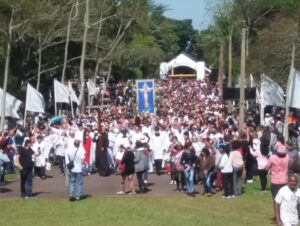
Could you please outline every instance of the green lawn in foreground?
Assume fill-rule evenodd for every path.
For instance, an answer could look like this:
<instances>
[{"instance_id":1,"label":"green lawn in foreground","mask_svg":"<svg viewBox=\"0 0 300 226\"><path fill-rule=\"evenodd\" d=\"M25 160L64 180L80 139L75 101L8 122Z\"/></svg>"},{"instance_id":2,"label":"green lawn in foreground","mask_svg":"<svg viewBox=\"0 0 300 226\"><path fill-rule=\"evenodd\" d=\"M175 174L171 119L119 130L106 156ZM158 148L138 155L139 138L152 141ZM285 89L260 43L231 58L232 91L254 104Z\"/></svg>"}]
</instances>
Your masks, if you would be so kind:
<instances>
[{"instance_id":1,"label":"green lawn in foreground","mask_svg":"<svg viewBox=\"0 0 300 226\"><path fill-rule=\"evenodd\" d=\"M83 226L102 225L116 226L123 225L150 225L154 226L165 225L177 225L181 226L192 225L202 225L209 226L230 225L235 226L250 225L261 226L270 225L270 219L273 215L272 208L272 202L270 192L264 193L259 192L258 178L255 183L246 186L246 193L239 197L229 200L221 198L221 193L209 198L198 195L194 198L188 197L183 194L176 196L153 196L149 195L145 196L102 196L89 198L78 202L71 203L67 200L49 200L34 198L29 200L13 199L4 199L0 200L0 226L7 226L11 225L15 226L39 226L48 225L55 226L62 225L66 226L85 225Z\"/></svg>"}]
</instances>

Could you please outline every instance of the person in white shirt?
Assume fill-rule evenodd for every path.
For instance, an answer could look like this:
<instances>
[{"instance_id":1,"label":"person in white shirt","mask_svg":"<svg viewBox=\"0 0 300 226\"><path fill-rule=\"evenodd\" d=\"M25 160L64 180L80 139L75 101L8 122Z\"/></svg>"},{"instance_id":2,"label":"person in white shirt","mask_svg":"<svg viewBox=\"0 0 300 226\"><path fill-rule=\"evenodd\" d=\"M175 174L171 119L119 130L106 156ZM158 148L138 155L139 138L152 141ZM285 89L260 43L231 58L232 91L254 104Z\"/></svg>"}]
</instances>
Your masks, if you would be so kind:
<instances>
[{"instance_id":1,"label":"person in white shirt","mask_svg":"<svg viewBox=\"0 0 300 226\"><path fill-rule=\"evenodd\" d=\"M114 128L115 129L111 128L108 133L109 144L108 148L109 162L110 167L113 168L115 167L115 163L114 161L116 153L115 152L114 153L115 149L116 138L119 132L118 129Z\"/></svg>"},{"instance_id":2,"label":"person in white shirt","mask_svg":"<svg viewBox=\"0 0 300 226\"><path fill-rule=\"evenodd\" d=\"M65 154L65 161L69 171L69 200L72 201L79 200L82 198L83 188L83 176L82 171L83 167L84 155L85 152L81 142L81 138L79 136L79 138L75 136L73 145L69 143L68 149L67 150ZM73 167L70 167L70 162L73 162Z\"/></svg>"},{"instance_id":3,"label":"person in white shirt","mask_svg":"<svg viewBox=\"0 0 300 226\"><path fill-rule=\"evenodd\" d=\"M230 198L234 197L233 184L233 165L232 158L229 154L229 150L230 151L228 146L224 144L220 144L219 147L220 152L222 155L220 162L218 166L221 170L222 176L222 183L224 191L223 199L224 198Z\"/></svg>"},{"instance_id":4,"label":"person in white shirt","mask_svg":"<svg viewBox=\"0 0 300 226\"><path fill-rule=\"evenodd\" d=\"M61 134L58 134L57 137L55 144L55 149L56 159L58 160L58 164L61 174L61 175L65 175L64 165L65 165L64 161L65 151L66 153L67 144L68 140L67 135L65 132L61 132Z\"/></svg>"},{"instance_id":5,"label":"person in white shirt","mask_svg":"<svg viewBox=\"0 0 300 226\"><path fill-rule=\"evenodd\" d=\"M266 192L267 178L268 170L267 172L266 167L268 160L268 155L264 155L267 153L263 153L261 150L261 143L260 139L256 138L254 138L252 142L252 146L250 149L251 154L256 158L258 167L258 174L260 179L261 189L262 192Z\"/></svg>"},{"instance_id":6,"label":"person in white shirt","mask_svg":"<svg viewBox=\"0 0 300 226\"><path fill-rule=\"evenodd\" d=\"M298 180L297 175L291 175L288 180L288 185L285 186L280 189L275 198L276 220L276 222L277 226L283 225L284 226L294 226L298 225L299 219L298 221L299 215L298 210L300 206L300 191L297 187Z\"/></svg>"}]
</instances>

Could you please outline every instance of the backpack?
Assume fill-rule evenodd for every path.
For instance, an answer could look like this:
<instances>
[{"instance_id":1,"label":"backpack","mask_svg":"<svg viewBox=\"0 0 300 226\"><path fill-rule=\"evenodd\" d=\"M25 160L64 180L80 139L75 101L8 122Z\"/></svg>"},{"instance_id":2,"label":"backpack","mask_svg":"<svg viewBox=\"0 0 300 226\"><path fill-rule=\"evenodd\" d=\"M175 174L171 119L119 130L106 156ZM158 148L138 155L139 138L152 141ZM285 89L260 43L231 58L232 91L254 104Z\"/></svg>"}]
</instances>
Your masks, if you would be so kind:
<instances>
[{"instance_id":1,"label":"backpack","mask_svg":"<svg viewBox=\"0 0 300 226\"><path fill-rule=\"evenodd\" d=\"M174 156L174 165L177 172L183 172L184 170L184 166L180 164L182 155L184 151L183 150L181 151Z\"/></svg>"}]
</instances>

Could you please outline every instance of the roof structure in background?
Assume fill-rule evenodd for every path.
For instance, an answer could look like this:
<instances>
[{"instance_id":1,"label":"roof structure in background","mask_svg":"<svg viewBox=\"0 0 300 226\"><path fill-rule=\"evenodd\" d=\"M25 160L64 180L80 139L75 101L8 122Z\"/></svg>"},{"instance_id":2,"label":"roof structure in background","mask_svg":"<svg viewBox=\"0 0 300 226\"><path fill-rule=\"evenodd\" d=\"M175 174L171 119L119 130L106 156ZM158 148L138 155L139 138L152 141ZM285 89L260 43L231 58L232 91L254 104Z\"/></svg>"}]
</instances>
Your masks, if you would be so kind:
<instances>
[{"instance_id":1,"label":"roof structure in background","mask_svg":"<svg viewBox=\"0 0 300 226\"><path fill-rule=\"evenodd\" d=\"M203 80L206 74L212 73L211 72L211 70L206 67L205 68L205 63L204 61L200 61L198 62L186 53L181 53L175 58L168 62L162 62L160 65L160 78L173 77L173 78L178 77L186 77L195 78L198 80Z\"/></svg>"}]
</instances>

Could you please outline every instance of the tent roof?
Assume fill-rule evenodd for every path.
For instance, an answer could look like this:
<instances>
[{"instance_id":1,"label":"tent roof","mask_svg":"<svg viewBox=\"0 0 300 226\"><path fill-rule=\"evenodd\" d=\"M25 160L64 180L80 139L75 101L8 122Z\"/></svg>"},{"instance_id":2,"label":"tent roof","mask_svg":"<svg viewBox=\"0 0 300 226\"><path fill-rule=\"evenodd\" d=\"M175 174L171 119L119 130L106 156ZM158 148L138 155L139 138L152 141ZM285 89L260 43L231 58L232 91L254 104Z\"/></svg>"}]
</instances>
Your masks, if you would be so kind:
<instances>
[{"instance_id":1,"label":"tent roof","mask_svg":"<svg viewBox=\"0 0 300 226\"><path fill-rule=\"evenodd\" d=\"M196 67L196 61L186 54L184 53L182 53L177 56L177 57L167 63L173 68L180 66L184 66L189 67L195 69Z\"/></svg>"}]
</instances>

